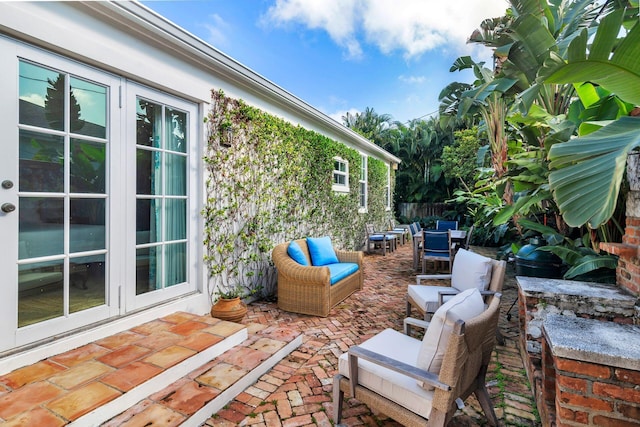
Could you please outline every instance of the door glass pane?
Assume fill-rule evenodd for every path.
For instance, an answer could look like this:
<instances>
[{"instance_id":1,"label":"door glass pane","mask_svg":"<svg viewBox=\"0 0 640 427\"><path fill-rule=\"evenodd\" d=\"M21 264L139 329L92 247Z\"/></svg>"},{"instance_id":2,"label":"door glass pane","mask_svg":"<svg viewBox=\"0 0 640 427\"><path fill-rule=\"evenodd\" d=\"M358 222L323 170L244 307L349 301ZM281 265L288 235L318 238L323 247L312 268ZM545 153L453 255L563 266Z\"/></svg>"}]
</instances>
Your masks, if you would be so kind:
<instances>
[{"instance_id":1,"label":"door glass pane","mask_svg":"<svg viewBox=\"0 0 640 427\"><path fill-rule=\"evenodd\" d=\"M171 109L168 106L165 111L166 128L166 141L165 148L168 150L184 153L186 152L186 131L185 126L187 117L186 113Z\"/></svg>"},{"instance_id":2,"label":"door glass pane","mask_svg":"<svg viewBox=\"0 0 640 427\"><path fill-rule=\"evenodd\" d=\"M163 240L169 241L186 239L186 200L182 199L165 199L165 206L166 217L165 228L165 239Z\"/></svg>"},{"instance_id":3,"label":"door glass pane","mask_svg":"<svg viewBox=\"0 0 640 427\"><path fill-rule=\"evenodd\" d=\"M69 305L70 314L90 308L106 304L105 294L106 285L105 274L106 268L105 255L96 255L94 256L71 258L69 268L70 272Z\"/></svg>"},{"instance_id":4,"label":"door glass pane","mask_svg":"<svg viewBox=\"0 0 640 427\"><path fill-rule=\"evenodd\" d=\"M154 195L158 195L162 194L161 167L161 163L162 153L157 151L152 151L144 149L138 149L136 157L137 179L137 194Z\"/></svg>"},{"instance_id":5,"label":"door glass pane","mask_svg":"<svg viewBox=\"0 0 640 427\"><path fill-rule=\"evenodd\" d=\"M166 269L165 272L165 285L167 287L186 282L186 243L177 243L175 244L169 244L165 246L166 255L165 260Z\"/></svg>"},{"instance_id":6,"label":"door glass pane","mask_svg":"<svg viewBox=\"0 0 640 427\"><path fill-rule=\"evenodd\" d=\"M101 138L106 138L106 98L107 92L106 87L99 85L78 78L70 77L70 104L69 108L70 124L70 131L74 133Z\"/></svg>"},{"instance_id":7,"label":"door glass pane","mask_svg":"<svg viewBox=\"0 0 640 427\"><path fill-rule=\"evenodd\" d=\"M19 130L19 165L20 169L19 182L19 190L25 192L62 192L64 188L64 140L61 136L47 135L25 130Z\"/></svg>"},{"instance_id":8,"label":"door glass pane","mask_svg":"<svg viewBox=\"0 0 640 427\"><path fill-rule=\"evenodd\" d=\"M64 202L62 198L40 198L20 197L19 202L19 258L23 259L62 254L64 253Z\"/></svg>"},{"instance_id":9,"label":"door glass pane","mask_svg":"<svg viewBox=\"0 0 640 427\"><path fill-rule=\"evenodd\" d=\"M188 136L186 132L189 117L187 113L162 104L157 104L141 98L137 98L137 153L136 157L137 189L136 244L141 245L153 244L158 246L137 248L137 293L140 294L186 282L187 246L184 241L187 237L187 174L188 160L186 143Z\"/></svg>"},{"instance_id":10,"label":"door glass pane","mask_svg":"<svg viewBox=\"0 0 640 427\"><path fill-rule=\"evenodd\" d=\"M63 260L49 262L21 265L19 269L18 320L18 326L21 327L64 315L63 304L63 279L64 275Z\"/></svg>"},{"instance_id":11,"label":"door glass pane","mask_svg":"<svg viewBox=\"0 0 640 427\"><path fill-rule=\"evenodd\" d=\"M105 199L74 199L70 199L70 225L69 248L70 253L87 251L105 249Z\"/></svg>"},{"instance_id":12,"label":"door glass pane","mask_svg":"<svg viewBox=\"0 0 640 427\"><path fill-rule=\"evenodd\" d=\"M136 143L139 145L160 148L161 147L162 111L162 106L145 100L140 98L138 98L136 109L137 114L136 123Z\"/></svg>"},{"instance_id":13,"label":"door glass pane","mask_svg":"<svg viewBox=\"0 0 640 427\"><path fill-rule=\"evenodd\" d=\"M162 222L161 213L161 200L151 199L137 199L136 228L136 243L141 244L158 242L162 240L161 231L161 226Z\"/></svg>"},{"instance_id":14,"label":"door glass pane","mask_svg":"<svg viewBox=\"0 0 640 427\"><path fill-rule=\"evenodd\" d=\"M65 75L43 67L20 61L19 68L19 123L47 129L64 130Z\"/></svg>"},{"instance_id":15,"label":"door glass pane","mask_svg":"<svg viewBox=\"0 0 640 427\"><path fill-rule=\"evenodd\" d=\"M186 156L180 155L170 154L166 153L165 156L165 163L166 171L165 175L166 179L165 186L165 194L170 195L178 195L182 196L186 195Z\"/></svg>"},{"instance_id":16,"label":"door glass pane","mask_svg":"<svg viewBox=\"0 0 640 427\"><path fill-rule=\"evenodd\" d=\"M105 194L105 189L106 145L102 143L97 143L79 140L80 139L71 139L70 158L70 188L72 193L96 193Z\"/></svg>"},{"instance_id":17,"label":"door glass pane","mask_svg":"<svg viewBox=\"0 0 640 427\"><path fill-rule=\"evenodd\" d=\"M146 248L139 248L136 252L136 294L138 295L153 291L160 288L161 272L161 260L162 252L161 247L148 247Z\"/></svg>"}]
</instances>

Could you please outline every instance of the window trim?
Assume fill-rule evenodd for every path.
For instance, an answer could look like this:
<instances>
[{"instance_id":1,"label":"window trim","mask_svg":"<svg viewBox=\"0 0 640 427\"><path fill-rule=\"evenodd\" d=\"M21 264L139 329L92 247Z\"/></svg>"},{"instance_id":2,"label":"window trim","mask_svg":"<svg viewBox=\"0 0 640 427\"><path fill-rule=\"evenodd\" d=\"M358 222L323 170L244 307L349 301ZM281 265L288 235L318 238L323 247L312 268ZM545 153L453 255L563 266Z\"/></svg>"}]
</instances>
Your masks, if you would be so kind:
<instances>
[{"instance_id":1,"label":"window trim","mask_svg":"<svg viewBox=\"0 0 640 427\"><path fill-rule=\"evenodd\" d=\"M386 164L387 170L387 181L385 190L386 190L385 210L390 212L391 208L391 184L390 171L391 169L389 164Z\"/></svg>"},{"instance_id":2,"label":"window trim","mask_svg":"<svg viewBox=\"0 0 640 427\"><path fill-rule=\"evenodd\" d=\"M334 163L334 167L332 175L333 180L332 189L333 191L343 193L347 193L350 191L349 184L349 161L337 156L333 158ZM339 184L335 182L336 176L344 176L345 184ZM335 164L336 162L345 166L345 170L343 171L336 169Z\"/></svg>"},{"instance_id":3,"label":"window trim","mask_svg":"<svg viewBox=\"0 0 640 427\"><path fill-rule=\"evenodd\" d=\"M360 169L359 186L359 202L358 213L367 213L368 209L368 157L365 153L360 153L361 163ZM364 193L363 190L363 184L364 186Z\"/></svg>"}]
</instances>

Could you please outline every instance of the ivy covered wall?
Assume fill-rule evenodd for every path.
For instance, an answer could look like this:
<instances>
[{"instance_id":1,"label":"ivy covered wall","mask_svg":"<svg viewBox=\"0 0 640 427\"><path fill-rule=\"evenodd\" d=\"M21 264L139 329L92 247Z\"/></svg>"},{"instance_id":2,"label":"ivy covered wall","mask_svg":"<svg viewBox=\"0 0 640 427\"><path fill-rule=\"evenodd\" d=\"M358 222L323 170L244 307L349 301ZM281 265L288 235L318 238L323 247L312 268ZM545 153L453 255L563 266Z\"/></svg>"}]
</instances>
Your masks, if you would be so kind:
<instances>
[{"instance_id":1,"label":"ivy covered wall","mask_svg":"<svg viewBox=\"0 0 640 427\"><path fill-rule=\"evenodd\" d=\"M249 105L240 100L226 97L222 91L212 91L212 109L207 117L208 139L204 157L206 168L206 202L203 210L204 226L205 263L209 272L208 290L211 295L217 288L226 289L241 286L250 291L257 289L265 296L274 295L277 276L271 261L271 250L279 243L309 236L330 235L335 246L346 249L361 249L364 239L364 223L374 223L377 229L386 228L391 214L386 208L387 166L383 161L368 157L368 213L359 213L359 182L361 159L359 152L320 134L292 124ZM336 155L349 162L349 193L340 194L332 191L334 160Z\"/></svg>"}]
</instances>

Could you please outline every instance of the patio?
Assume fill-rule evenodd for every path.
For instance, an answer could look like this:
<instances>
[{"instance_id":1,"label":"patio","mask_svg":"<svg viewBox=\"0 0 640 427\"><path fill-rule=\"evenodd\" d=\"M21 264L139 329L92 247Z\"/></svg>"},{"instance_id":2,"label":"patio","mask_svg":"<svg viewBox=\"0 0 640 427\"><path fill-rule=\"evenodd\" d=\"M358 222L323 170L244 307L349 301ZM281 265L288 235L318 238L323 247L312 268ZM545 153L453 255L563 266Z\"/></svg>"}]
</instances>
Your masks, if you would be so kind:
<instances>
[{"instance_id":1,"label":"patio","mask_svg":"<svg viewBox=\"0 0 640 427\"><path fill-rule=\"evenodd\" d=\"M243 322L285 326L303 332L302 345L206 422L208 426L254 425L259 426L330 426L332 410L332 378L337 368L338 357L350 346L361 342L386 328L401 330L405 311L405 301L407 285L415 282L410 245L405 245L384 257L380 255L365 255L365 276L364 289L348 298L324 318L281 312L274 303L254 303L249 306L249 312ZM489 390L501 425L538 426L535 406L518 347L519 332L517 306L511 310L511 321L507 320L506 314L518 293L513 269L509 265L503 293L502 310L499 327L505 344L496 346L493 366L488 374ZM351 399L345 406L343 423L347 425L391 426L400 424ZM487 422L472 396L452 422L451 426L479 426ZM478 252L493 257L493 250L489 248L473 248Z\"/></svg>"},{"instance_id":2,"label":"patio","mask_svg":"<svg viewBox=\"0 0 640 427\"><path fill-rule=\"evenodd\" d=\"M5 425L76 425L131 426L154 425L226 426L239 425L272 426L330 426L332 413L332 378L336 371L338 357L352 345L357 344L386 328L401 330L407 285L415 281L410 244L386 255L367 255L364 259L365 277L364 288L333 309L327 318L295 314L279 310L273 302L252 303L242 325L182 312L177 312L0 376L0 421ZM518 292L512 269L508 268L499 327L505 343L496 347L487 378L491 397L501 426L539 426L533 395L527 379L519 347L519 324L517 307L511 309L511 321L506 315ZM343 418L344 425L394 426L398 423L352 399L346 403ZM451 426L481 426L487 421L472 396L451 422ZM492 249L474 248L491 257Z\"/></svg>"}]
</instances>

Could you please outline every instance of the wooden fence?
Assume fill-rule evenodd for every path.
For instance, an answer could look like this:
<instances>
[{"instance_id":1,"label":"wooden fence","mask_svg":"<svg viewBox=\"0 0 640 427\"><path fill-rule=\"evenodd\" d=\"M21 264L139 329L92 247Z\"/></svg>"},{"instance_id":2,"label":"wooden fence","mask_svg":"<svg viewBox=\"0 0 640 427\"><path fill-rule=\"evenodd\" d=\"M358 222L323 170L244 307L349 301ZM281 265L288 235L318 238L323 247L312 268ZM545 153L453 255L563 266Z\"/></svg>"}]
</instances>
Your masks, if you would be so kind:
<instances>
[{"instance_id":1,"label":"wooden fence","mask_svg":"<svg viewBox=\"0 0 640 427\"><path fill-rule=\"evenodd\" d=\"M400 203L398 206L399 216L403 216L410 219L418 217L421 218L433 216L442 217L444 212L451 208L445 203Z\"/></svg>"}]
</instances>

